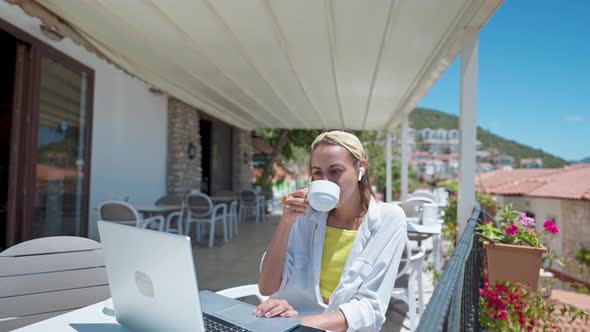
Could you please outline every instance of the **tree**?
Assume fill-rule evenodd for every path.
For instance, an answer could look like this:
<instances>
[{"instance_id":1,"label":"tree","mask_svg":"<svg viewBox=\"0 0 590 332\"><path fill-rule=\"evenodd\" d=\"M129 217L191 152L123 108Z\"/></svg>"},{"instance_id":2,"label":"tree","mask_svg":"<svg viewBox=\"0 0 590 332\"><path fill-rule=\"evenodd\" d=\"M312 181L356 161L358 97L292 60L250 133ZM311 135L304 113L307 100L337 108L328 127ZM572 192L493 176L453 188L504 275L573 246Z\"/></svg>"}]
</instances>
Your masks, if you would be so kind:
<instances>
[{"instance_id":1,"label":"tree","mask_svg":"<svg viewBox=\"0 0 590 332\"><path fill-rule=\"evenodd\" d=\"M313 141L322 131L320 130L310 130L294 129L290 130L284 129L259 129L255 133L264 138L273 148L271 155L265 163L262 176L258 179L256 184L264 188L270 188L272 185L272 180L274 176L274 163L279 160L286 162L291 161L295 155L294 156L294 151L302 148L307 150ZM295 157L300 157L300 154Z\"/></svg>"},{"instance_id":2,"label":"tree","mask_svg":"<svg viewBox=\"0 0 590 332\"><path fill-rule=\"evenodd\" d=\"M274 162L279 160L290 169L298 174L301 170L306 169L309 158L309 148L314 140L323 130L288 130L286 141L281 147L281 138L285 130L277 129L262 129L255 132L262 137L273 147L273 155L277 152L276 158L270 158L265 165L263 176L258 180L257 185L264 187L271 187L274 169L272 166ZM374 131L354 131L354 133L359 139L363 145L368 157L369 167L369 175L371 176L372 184L381 192L385 192L386 179L385 160L385 146L386 142L384 133ZM392 184L394 193L399 192L401 183L400 177L401 171L400 163L394 160L392 167ZM417 173L412 169L409 170L409 185L411 191L419 185ZM392 144L392 156L399 155L399 149L396 144Z\"/></svg>"}]
</instances>

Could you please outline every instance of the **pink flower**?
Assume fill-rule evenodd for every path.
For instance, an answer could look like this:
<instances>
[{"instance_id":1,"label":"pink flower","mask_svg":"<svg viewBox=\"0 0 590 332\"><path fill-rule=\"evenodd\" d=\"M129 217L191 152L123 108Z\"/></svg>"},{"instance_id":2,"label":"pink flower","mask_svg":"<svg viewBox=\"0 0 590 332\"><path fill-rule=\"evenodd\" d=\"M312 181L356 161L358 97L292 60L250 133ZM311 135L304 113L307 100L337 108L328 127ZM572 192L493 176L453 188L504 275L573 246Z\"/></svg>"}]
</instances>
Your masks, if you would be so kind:
<instances>
[{"instance_id":1,"label":"pink flower","mask_svg":"<svg viewBox=\"0 0 590 332\"><path fill-rule=\"evenodd\" d=\"M557 234L559 231L557 225L550 219L548 219L544 222L543 226L545 229L547 231L553 234Z\"/></svg>"},{"instance_id":2,"label":"pink flower","mask_svg":"<svg viewBox=\"0 0 590 332\"><path fill-rule=\"evenodd\" d=\"M506 229L506 233L509 234L513 234L511 235L517 234L518 230L518 227L515 225L513 224L509 226Z\"/></svg>"},{"instance_id":3,"label":"pink flower","mask_svg":"<svg viewBox=\"0 0 590 332\"><path fill-rule=\"evenodd\" d=\"M506 310L502 310L500 313L499 318L502 320L506 320L508 316L507 313L507 311Z\"/></svg>"},{"instance_id":4,"label":"pink flower","mask_svg":"<svg viewBox=\"0 0 590 332\"><path fill-rule=\"evenodd\" d=\"M488 194L488 190L487 189L483 189L482 193L484 194Z\"/></svg>"},{"instance_id":5,"label":"pink flower","mask_svg":"<svg viewBox=\"0 0 590 332\"><path fill-rule=\"evenodd\" d=\"M517 221L521 227L533 228L535 225L535 219L533 218L528 217L525 213L521 212L519 212L519 217L518 217L514 220Z\"/></svg>"}]
</instances>

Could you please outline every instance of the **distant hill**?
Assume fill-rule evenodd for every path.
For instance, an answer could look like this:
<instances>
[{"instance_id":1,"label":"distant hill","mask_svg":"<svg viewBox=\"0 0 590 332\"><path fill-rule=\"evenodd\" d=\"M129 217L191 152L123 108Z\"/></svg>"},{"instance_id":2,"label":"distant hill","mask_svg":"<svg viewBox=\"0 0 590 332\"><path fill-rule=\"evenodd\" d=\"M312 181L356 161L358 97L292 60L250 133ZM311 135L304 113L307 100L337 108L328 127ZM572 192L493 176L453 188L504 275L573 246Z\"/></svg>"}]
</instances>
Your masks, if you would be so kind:
<instances>
[{"instance_id":1,"label":"distant hill","mask_svg":"<svg viewBox=\"0 0 590 332\"><path fill-rule=\"evenodd\" d=\"M528 158L537 157L542 159L544 168L558 168L568 165L567 161L563 159L545 152L539 149L532 148L514 141L503 138L477 126L477 138L485 148L495 148L501 153L507 154L515 158L517 166L522 158ZM421 108L417 108L410 113L410 126L416 129L431 128L458 129L459 120L457 116L435 110ZM583 159L590 163L590 157Z\"/></svg>"},{"instance_id":2,"label":"distant hill","mask_svg":"<svg viewBox=\"0 0 590 332\"><path fill-rule=\"evenodd\" d=\"M587 157L579 161L581 163L590 163L590 157Z\"/></svg>"}]
</instances>

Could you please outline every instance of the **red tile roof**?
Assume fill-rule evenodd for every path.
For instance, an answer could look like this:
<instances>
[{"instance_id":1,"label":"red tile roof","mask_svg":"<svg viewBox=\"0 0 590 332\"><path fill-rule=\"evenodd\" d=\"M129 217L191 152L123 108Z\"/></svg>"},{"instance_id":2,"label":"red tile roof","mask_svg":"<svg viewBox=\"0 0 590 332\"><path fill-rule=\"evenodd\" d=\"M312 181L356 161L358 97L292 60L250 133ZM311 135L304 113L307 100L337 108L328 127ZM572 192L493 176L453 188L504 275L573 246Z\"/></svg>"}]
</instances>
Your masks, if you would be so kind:
<instances>
[{"instance_id":1,"label":"red tile roof","mask_svg":"<svg viewBox=\"0 0 590 332\"><path fill-rule=\"evenodd\" d=\"M585 200L590 200L590 164L578 164L559 169L528 169L500 170L478 174L476 181L479 189L486 189L489 193L503 195L525 195L531 197L544 197L570 199Z\"/></svg>"},{"instance_id":2,"label":"red tile roof","mask_svg":"<svg viewBox=\"0 0 590 332\"><path fill-rule=\"evenodd\" d=\"M586 295L558 289L553 289L551 293L550 300L557 304L557 310L559 311L562 304L572 305L583 311L590 312L590 295ZM561 329L563 331L590 331L590 320L578 319L571 323L572 316L569 313L564 316L561 316L556 327Z\"/></svg>"}]
</instances>

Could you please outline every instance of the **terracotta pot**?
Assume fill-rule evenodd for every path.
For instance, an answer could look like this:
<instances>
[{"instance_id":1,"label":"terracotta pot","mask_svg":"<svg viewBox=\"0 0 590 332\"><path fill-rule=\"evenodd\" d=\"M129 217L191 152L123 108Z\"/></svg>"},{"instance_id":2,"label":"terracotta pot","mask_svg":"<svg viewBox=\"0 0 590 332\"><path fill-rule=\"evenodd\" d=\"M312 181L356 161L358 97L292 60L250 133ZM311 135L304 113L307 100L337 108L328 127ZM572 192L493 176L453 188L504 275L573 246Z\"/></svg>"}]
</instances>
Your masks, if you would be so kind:
<instances>
[{"instance_id":1,"label":"terracotta pot","mask_svg":"<svg viewBox=\"0 0 590 332\"><path fill-rule=\"evenodd\" d=\"M490 285L494 284L498 281L509 281L522 283L530 286L533 291L537 291L542 256L547 250L545 247L537 248L496 243L490 243L486 241L484 245L485 250L486 248L488 277Z\"/></svg>"}]
</instances>

